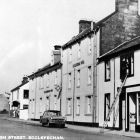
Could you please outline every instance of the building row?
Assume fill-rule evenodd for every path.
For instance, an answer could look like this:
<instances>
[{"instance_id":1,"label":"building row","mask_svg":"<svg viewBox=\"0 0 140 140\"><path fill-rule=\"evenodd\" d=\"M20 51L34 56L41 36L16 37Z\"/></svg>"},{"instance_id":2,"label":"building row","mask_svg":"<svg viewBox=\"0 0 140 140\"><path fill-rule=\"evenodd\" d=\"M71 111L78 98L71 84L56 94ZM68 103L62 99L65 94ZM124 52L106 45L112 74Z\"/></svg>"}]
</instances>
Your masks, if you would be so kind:
<instances>
[{"instance_id":1,"label":"building row","mask_svg":"<svg viewBox=\"0 0 140 140\"><path fill-rule=\"evenodd\" d=\"M140 17L138 13L139 0L116 0L115 4L116 6L115 12L96 23L92 21L82 20L79 21L79 33L62 46L55 45L51 55L52 59L50 63L28 76L27 75L28 80L17 87L11 90L11 110L15 110L14 102L17 102L16 109L18 108L22 115L27 117L27 119L39 120L45 110L60 110L63 116L66 116L68 123L83 125L87 125L95 127L103 127L105 122L107 122L105 127L110 128L127 131L134 131L138 132L140 129L140 73L139 75L140 67L139 61L140 57ZM28 102L25 103L23 98L28 89ZM26 115L24 114L26 109ZM28 87L23 86L28 85Z\"/></svg>"}]
</instances>

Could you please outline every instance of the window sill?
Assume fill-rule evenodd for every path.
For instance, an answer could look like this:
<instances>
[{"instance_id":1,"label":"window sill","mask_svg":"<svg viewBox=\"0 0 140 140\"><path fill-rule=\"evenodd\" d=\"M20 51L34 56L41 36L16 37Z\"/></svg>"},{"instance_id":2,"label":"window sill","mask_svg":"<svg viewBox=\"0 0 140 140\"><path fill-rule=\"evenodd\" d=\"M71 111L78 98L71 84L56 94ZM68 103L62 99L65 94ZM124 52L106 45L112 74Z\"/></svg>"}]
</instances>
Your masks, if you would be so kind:
<instances>
[{"instance_id":1,"label":"window sill","mask_svg":"<svg viewBox=\"0 0 140 140\"><path fill-rule=\"evenodd\" d=\"M72 116L72 114L66 114L66 116Z\"/></svg>"},{"instance_id":2,"label":"window sill","mask_svg":"<svg viewBox=\"0 0 140 140\"><path fill-rule=\"evenodd\" d=\"M77 88L80 88L80 86L77 86Z\"/></svg>"},{"instance_id":3,"label":"window sill","mask_svg":"<svg viewBox=\"0 0 140 140\"><path fill-rule=\"evenodd\" d=\"M112 81L109 79L105 79L105 83L106 82Z\"/></svg>"},{"instance_id":4,"label":"window sill","mask_svg":"<svg viewBox=\"0 0 140 140\"><path fill-rule=\"evenodd\" d=\"M85 114L85 116L92 116L91 112L90 114Z\"/></svg>"},{"instance_id":5,"label":"window sill","mask_svg":"<svg viewBox=\"0 0 140 140\"><path fill-rule=\"evenodd\" d=\"M80 116L80 114L76 114L76 116Z\"/></svg>"},{"instance_id":6,"label":"window sill","mask_svg":"<svg viewBox=\"0 0 140 140\"><path fill-rule=\"evenodd\" d=\"M93 84L89 83L88 82L87 86L91 86Z\"/></svg>"}]
</instances>

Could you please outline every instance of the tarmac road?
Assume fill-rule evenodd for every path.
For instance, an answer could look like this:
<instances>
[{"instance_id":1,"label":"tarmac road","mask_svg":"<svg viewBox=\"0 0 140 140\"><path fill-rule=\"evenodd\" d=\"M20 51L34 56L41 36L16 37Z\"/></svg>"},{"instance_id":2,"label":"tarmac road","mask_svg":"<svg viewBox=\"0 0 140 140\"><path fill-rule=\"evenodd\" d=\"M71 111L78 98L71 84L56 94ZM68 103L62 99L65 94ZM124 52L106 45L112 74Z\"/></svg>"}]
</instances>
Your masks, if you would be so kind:
<instances>
[{"instance_id":1,"label":"tarmac road","mask_svg":"<svg viewBox=\"0 0 140 140\"><path fill-rule=\"evenodd\" d=\"M134 139L138 140L140 138L134 138L119 136L109 135L103 134L99 134L91 133L80 131L74 130L67 128L53 128L55 127L50 128L46 126L45 127L39 126L28 125L23 123L12 121L6 120L2 118L0 118L0 140L3 139L39 139L43 138L41 136L47 136L43 139L51 138L50 139L56 138L56 137L61 139L68 140L119 140L134 140ZM18 136L23 136L21 137L17 137ZM15 135L16 137L14 137Z\"/></svg>"}]
</instances>

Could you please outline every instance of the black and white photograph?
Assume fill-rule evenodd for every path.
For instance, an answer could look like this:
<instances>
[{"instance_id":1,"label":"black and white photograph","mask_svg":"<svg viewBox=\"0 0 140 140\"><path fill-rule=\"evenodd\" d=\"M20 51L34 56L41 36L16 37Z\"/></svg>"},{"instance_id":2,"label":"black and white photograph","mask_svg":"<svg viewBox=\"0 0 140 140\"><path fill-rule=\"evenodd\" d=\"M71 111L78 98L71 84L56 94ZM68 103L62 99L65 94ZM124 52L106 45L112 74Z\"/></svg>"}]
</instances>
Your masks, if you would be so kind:
<instances>
[{"instance_id":1,"label":"black and white photograph","mask_svg":"<svg viewBox=\"0 0 140 140\"><path fill-rule=\"evenodd\" d=\"M0 0L0 140L119 140L140 140L140 45L140 0Z\"/></svg>"}]
</instances>

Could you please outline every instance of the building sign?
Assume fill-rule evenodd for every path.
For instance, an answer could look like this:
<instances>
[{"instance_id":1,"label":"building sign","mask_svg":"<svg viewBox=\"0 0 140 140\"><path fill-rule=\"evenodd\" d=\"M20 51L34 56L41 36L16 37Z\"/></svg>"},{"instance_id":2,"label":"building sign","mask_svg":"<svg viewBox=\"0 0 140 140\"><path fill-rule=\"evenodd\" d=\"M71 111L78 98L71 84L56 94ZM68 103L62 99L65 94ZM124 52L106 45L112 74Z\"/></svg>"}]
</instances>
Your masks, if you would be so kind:
<instances>
[{"instance_id":1,"label":"building sign","mask_svg":"<svg viewBox=\"0 0 140 140\"><path fill-rule=\"evenodd\" d=\"M53 89L48 90L44 91L44 93L54 92L53 91Z\"/></svg>"},{"instance_id":2,"label":"building sign","mask_svg":"<svg viewBox=\"0 0 140 140\"><path fill-rule=\"evenodd\" d=\"M77 63L73 64L73 67L76 67L80 65L84 64L84 60L81 61Z\"/></svg>"}]
</instances>

